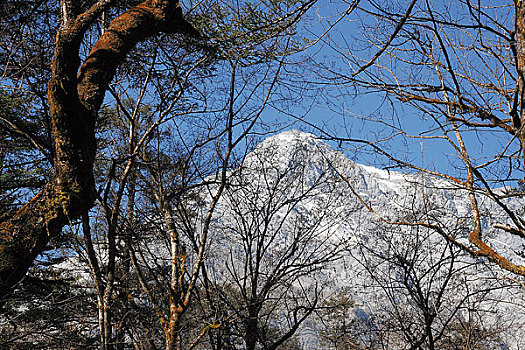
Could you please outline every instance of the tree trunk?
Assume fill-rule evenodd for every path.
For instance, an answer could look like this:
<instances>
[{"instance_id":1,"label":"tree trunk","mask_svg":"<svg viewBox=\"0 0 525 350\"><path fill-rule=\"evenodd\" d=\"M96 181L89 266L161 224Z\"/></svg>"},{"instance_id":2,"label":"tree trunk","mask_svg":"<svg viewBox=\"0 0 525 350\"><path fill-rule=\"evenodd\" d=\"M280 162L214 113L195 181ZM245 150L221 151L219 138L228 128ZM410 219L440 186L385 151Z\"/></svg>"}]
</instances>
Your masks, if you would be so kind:
<instances>
[{"instance_id":1,"label":"tree trunk","mask_svg":"<svg viewBox=\"0 0 525 350\"><path fill-rule=\"evenodd\" d=\"M167 326L165 330L166 336L166 350L181 350L181 339L179 329L179 325L181 317L184 312L182 308L176 305L176 301L170 296L170 318Z\"/></svg>"},{"instance_id":2,"label":"tree trunk","mask_svg":"<svg viewBox=\"0 0 525 350\"><path fill-rule=\"evenodd\" d=\"M516 66L518 74L518 79L515 97L515 106L511 116L513 121L513 126L517 131L522 150L522 155L524 166L525 168L525 128L522 127L525 123L525 43L525 5L522 0L515 0L515 54Z\"/></svg>"},{"instance_id":3,"label":"tree trunk","mask_svg":"<svg viewBox=\"0 0 525 350\"><path fill-rule=\"evenodd\" d=\"M258 310L250 306L248 308L248 318L245 322L245 344L247 350L255 350L258 338Z\"/></svg>"},{"instance_id":4,"label":"tree trunk","mask_svg":"<svg viewBox=\"0 0 525 350\"><path fill-rule=\"evenodd\" d=\"M170 240L171 267L170 282L169 315L169 321L165 328L166 338L166 350L180 350L181 344L179 328L181 319L188 307L184 303L184 299L185 292L183 284L184 272L186 256L181 247L180 239L177 228L175 224L173 211L170 204L163 199L163 209L165 221L168 229Z\"/></svg>"},{"instance_id":5,"label":"tree trunk","mask_svg":"<svg viewBox=\"0 0 525 350\"><path fill-rule=\"evenodd\" d=\"M199 34L183 17L177 0L148 0L127 11L115 19L96 44L80 69L79 50L85 33L94 21L112 1L98 2L83 14L71 14L69 8L63 7L63 21L57 34L55 52L52 63L52 74L48 87L48 97L54 142L54 174L51 181L45 185L39 193L13 215L0 223L0 301L2 301L23 278L37 256L45 250L50 238L60 233L63 227L69 224L94 205L95 196L93 166L96 152L95 125L97 114L104 98L105 92L115 73L118 66L133 47L140 41L159 32Z\"/></svg>"}]
</instances>

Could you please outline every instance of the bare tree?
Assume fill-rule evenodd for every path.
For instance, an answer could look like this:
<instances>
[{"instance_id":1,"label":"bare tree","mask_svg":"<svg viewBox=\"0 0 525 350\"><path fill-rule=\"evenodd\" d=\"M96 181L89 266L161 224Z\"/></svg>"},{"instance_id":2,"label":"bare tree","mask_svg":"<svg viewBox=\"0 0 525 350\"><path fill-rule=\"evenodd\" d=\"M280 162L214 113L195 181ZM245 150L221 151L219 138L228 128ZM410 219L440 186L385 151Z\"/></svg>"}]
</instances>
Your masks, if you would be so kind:
<instances>
[{"instance_id":1,"label":"bare tree","mask_svg":"<svg viewBox=\"0 0 525 350\"><path fill-rule=\"evenodd\" d=\"M496 243L482 224L481 201L493 201L507 218L496 225L501 234L516 243L515 248L519 250L523 240L523 219L520 211L508 204L509 197L521 197L520 185L523 179L523 46L523 4L519 1L492 4L464 0L449 2L416 1L390 2L373 0L369 1L353 1L340 12L337 20L320 38L348 65L324 64L325 82L337 84L339 97L346 98L345 106L350 96L355 97L355 111L335 106L343 115L363 122L362 126L354 122L354 130L363 127L370 137L359 138L348 128L345 133L331 131L327 128L319 128L329 138L366 148L379 155L391 166L418 171L446 179L456 184L470 200L470 232L465 236L453 237L443 234L444 238L475 256L483 256L503 269L519 275L525 275L525 269L517 258ZM374 108L359 108L362 93L374 100ZM341 85L351 89L351 95L346 91L341 94ZM494 190L496 186L504 186L507 190ZM406 149L408 153L394 151L401 148ZM423 158L416 154L423 149ZM438 154L437 149L442 149L444 154ZM433 227L437 232L444 233L437 227ZM429 222L420 222L423 227Z\"/></svg>"},{"instance_id":2,"label":"bare tree","mask_svg":"<svg viewBox=\"0 0 525 350\"><path fill-rule=\"evenodd\" d=\"M327 169L310 168L310 154L318 154L300 140L294 140L284 143L269 139L256 148L230 176L220 208L221 215L213 226L214 242L206 267L207 276L211 281L217 294L227 311L223 316L234 334L244 342L243 348L254 349L259 346L265 349L278 349L283 347L298 330L302 323L320 306L326 271L340 258L345 246L345 237L333 237L342 214L331 206L341 201L340 192L333 189L342 182L335 182ZM288 132L289 137L294 137L294 132Z\"/></svg>"},{"instance_id":3,"label":"bare tree","mask_svg":"<svg viewBox=\"0 0 525 350\"><path fill-rule=\"evenodd\" d=\"M454 338L455 346L476 349L483 349L504 346L502 335L510 329L504 326L499 327L497 319L502 316L495 308L492 313L487 311L495 298L500 303L506 303L501 298L499 291L512 289L510 285L491 278L490 272L485 278L484 283L479 282L475 265L459 248L455 247L449 242L439 242L435 233L426 229L414 228L407 232L397 232L391 227L381 225L380 232L388 234L378 238L376 246L361 246L361 251L356 258L366 270L366 276L372 283L362 286L363 293L376 293L383 295L374 307L367 330L368 335L360 338L370 348L431 349L445 348ZM461 336L461 329L456 326L467 323L478 332L475 337ZM402 243L390 237L403 236L410 237Z\"/></svg>"}]
</instances>

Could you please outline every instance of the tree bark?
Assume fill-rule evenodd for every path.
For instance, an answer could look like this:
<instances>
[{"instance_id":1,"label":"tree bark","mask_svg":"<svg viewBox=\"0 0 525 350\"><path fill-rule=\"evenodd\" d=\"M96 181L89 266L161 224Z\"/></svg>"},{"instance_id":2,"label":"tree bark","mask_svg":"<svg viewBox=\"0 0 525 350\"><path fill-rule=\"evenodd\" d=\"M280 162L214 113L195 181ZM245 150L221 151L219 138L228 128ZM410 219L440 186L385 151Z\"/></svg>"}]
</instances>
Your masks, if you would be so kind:
<instances>
[{"instance_id":1,"label":"tree bark","mask_svg":"<svg viewBox=\"0 0 525 350\"><path fill-rule=\"evenodd\" d=\"M166 345L165 350L181 350L180 327L180 322L183 315L188 308L185 296L186 291L184 287L184 276L186 264L186 254L182 248L178 231L174 221L174 214L171 205L166 199L160 196L161 200L165 222L169 233L170 242L171 264L169 310L169 319L165 327Z\"/></svg>"},{"instance_id":2,"label":"tree bark","mask_svg":"<svg viewBox=\"0 0 525 350\"><path fill-rule=\"evenodd\" d=\"M518 100L514 102L515 108L512 113L513 127L516 129L519 140L521 144L523 163L525 167L525 128L522 127L525 123L525 43L525 6L522 0L515 0L515 44L516 66L518 75L518 79L515 98Z\"/></svg>"},{"instance_id":3,"label":"tree bark","mask_svg":"<svg viewBox=\"0 0 525 350\"><path fill-rule=\"evenodd\" d=\"M256 348L258 337L258 329L259 307L256 305L248 305L248 317L245 321L245 345L247 350L253 350Z\"/></svg>"},{"instance_id":4,"label":"tree bark","mask_svg":"<svg viewBox=\"0 0 525 350\"><path fill-rule=\"evenodd\" d=\"M105 93L119 65L137 43L160 32L171 33L186 33L197 37L199 32L183 19L181 9L177 0L148 0L125 12L114 20L97 42L80 68L79 52L84 34L103 9L111 4L111 0L101 0L83 14L64 13L62 25L57 33L55 51L52 63L52 74L48 86L48 97L54 141L54 173L50 182L45 185L39 193L13 215L0 223L0 301L2 301L23 278L38 255L45 251L50 238L61 232L62 228L81 216L82 212L88 210L94 205L95 195L93 165L96 153L95 126L98 111L103 101Z\"/></svg>"}]
</instances>

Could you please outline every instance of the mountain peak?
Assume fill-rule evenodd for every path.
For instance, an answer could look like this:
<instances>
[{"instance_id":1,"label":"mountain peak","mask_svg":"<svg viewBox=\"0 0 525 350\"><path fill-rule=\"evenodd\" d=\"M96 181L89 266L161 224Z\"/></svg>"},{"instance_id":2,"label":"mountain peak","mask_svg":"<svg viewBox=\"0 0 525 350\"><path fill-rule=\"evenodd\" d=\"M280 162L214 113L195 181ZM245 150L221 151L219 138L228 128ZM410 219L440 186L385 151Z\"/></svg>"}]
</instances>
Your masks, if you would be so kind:
<instances>
[{"instance_id":1,"label":"mountain peak","mask_svg":"<svg viewBox=\"0 0 525 350\"><path fill-rule=\"evenodd\" d=\"M330 146L313 134L294 129L293 129L268 137L258 145L256 149L260 152L262 150L278 150L277 152L282 156L286 154L290 155L299 150L317 153L320 151L324 153L336 152Z\"/></svg>"},{"instance_id":2,"label":"mountain peak","mask_svg":"<svg viewBox=\"0 0 525 350\"><path fill-rule=\"evenodd\" d=\"M295 160L299 157L302 161L311 162L318 162L321 158L326 157L333 158L336 151L323 141L313 134L293 129L269 137L262 141L255 149L252 153L252 157L260 158L262 157L267 161L275 163L279 163L284 166L288 166L290 161Z\"/></svg>"},{"instance_id":3,"label":"mountain peak","mask_svg":"<svg viewBox=\"0 0 525 350\"><path fill-rule=\"evenodd\" d=\"M270 137L265 140L271 140L274 142L299 142L297 141L304 142L306 141L311 142L317 142L317 137L313 134L305 132L296 129L292 129Z\"/></svg>"}]
</instances>

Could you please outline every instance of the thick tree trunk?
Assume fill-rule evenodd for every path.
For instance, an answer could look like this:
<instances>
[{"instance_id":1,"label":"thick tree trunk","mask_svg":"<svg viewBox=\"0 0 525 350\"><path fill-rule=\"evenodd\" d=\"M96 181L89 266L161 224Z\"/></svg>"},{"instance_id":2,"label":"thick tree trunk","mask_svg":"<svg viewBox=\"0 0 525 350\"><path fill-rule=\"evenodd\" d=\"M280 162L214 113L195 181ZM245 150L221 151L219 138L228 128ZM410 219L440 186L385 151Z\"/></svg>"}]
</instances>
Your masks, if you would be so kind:
<instances>
[{"instance_id":1,"label":"thick tree trunk","mask_svg":"<svg viewBox=\"0 0 525 350\"><path fill-rule=\"evenodd\" d=\"M247 350L255 350L258 338L258 317L259 311L257 307L248 306L248 317L245 321L245 345Z\"/></svg>"},{"instance_id":2,"label":"thick tree trunk","mask_svg":"<svg viewBox=\"0 0 525 350\"><path fill-rule=\"evenodd\" d=\"M85 32L110 1L100 1L83 14L73 15L64 7L64 19L56 39L55 53L52 65L52 75L48 87L48 96L55 147L54 174L51 181L32 199L11 217L0 223L0 302L23 277L37 256L45 250L49 240L84 212L93 206L95 197L93 167L96 152L95 129L96 117L108 86L112 79L118 66L133 47L140 41L159 32L199 34L183 17L177 0L148 0L118 16L98 41L80 69L79 50Z\"/></svg>"},{"instance_id":3,"label":"thick tree trunk","mask_svg":"<svg viewBox=\"0 0 525 350\"><path fill-rule=\"evenodd\" d=\"M165 328L166 342L166 350L181 350L181 342L179 330L179 325L181 318L182 314L184 313L184 309L177 305L177 300L170 296L170 318L168 324Z\"/></svg>"}]
</instances>

